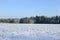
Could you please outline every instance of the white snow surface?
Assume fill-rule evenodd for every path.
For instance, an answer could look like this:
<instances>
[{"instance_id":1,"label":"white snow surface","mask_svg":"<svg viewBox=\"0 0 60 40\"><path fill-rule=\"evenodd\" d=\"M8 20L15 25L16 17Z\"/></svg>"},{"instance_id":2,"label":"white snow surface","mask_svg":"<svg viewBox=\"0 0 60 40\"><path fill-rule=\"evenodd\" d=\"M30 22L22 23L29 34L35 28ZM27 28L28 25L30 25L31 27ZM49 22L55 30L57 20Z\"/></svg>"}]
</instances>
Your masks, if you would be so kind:
<instances>
[{"instance_id":1,"label":"white snow surface","mask_svg":"<svg viewBox=\"0 0 60 40\"><path fill-rule=\"evenodd\" d=\"M18 36L21 36L21 35L25 37L32 37L32 38L36 38L36 37L42 37L43 35L44 37L50 37L50 38L54 38L60 40L60 24L8 24L8 23L0 23L0 40L14 40L12 39L13 37L18 37ZM19 39L16 39L19 40ZM11 39L10 39L11 38ZM22 40L22 39L21 39Z\"/></svg>"}]
</instances>

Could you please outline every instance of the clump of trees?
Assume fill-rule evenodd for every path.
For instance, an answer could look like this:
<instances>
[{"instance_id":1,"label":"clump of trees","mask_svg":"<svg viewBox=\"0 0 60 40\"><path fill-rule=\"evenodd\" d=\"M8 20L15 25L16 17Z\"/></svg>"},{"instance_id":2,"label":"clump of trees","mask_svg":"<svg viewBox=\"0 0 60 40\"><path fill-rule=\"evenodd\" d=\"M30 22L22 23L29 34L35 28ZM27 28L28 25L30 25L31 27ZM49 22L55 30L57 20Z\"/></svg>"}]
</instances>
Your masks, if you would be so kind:
<instances>
[{"instance_id":1,"label":"clump of trees","mask_svg":"<svg viewBox=\"0 0 60 40\"><path fill-rule=\"evenodd\" d=\"M14 18L10 19L12 18L6 19L0 19L0 23L33 23L37 24L35 23L40 24L60 24L60 16L46 17L48 16L37 16L33 17L27 17L19 19L18 18Z\"/></svg>"}]
</instances>

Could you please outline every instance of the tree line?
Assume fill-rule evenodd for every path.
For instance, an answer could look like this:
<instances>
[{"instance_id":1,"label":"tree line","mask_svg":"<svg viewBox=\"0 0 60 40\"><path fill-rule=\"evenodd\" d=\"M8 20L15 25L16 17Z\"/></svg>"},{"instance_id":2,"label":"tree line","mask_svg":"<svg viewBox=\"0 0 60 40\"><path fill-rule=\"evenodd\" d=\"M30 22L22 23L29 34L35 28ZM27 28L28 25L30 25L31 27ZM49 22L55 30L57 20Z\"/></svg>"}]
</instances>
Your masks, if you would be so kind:
<instances>
[{"instance_id":1,"label":"tree line","mask_svg":"<svg viewBox=\"0 0 60 40\"><path fill-rule=\"evenodd\" d=\"M36 16L34 17L25 17L20 19L18 18L12 18L4 19L0 19L0 23L27 23L40 24L60 24L60 16L54 16L50 17L44 16Z\"/></svg>"}]
</instances>

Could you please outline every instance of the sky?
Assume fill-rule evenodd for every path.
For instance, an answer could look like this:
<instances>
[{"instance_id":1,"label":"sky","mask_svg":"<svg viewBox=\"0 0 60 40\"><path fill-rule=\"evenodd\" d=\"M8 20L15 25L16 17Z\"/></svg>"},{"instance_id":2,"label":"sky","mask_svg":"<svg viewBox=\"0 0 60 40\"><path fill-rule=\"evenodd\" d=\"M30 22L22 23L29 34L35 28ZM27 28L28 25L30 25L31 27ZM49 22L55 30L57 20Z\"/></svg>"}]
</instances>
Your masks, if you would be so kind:
<instances>
[{"instance_id":1,"label":"sky","mask_svg":"<svg viewBox=\"0 0 60 40\"><path fill-rule=\"evenodd\" d=\"M16 18L27 17L36 16L36 15L40 16L44 15L45 16L56 16L56 15L60 16L60 0L0 0L0 18Z\"/></svg>"}]
</instances>

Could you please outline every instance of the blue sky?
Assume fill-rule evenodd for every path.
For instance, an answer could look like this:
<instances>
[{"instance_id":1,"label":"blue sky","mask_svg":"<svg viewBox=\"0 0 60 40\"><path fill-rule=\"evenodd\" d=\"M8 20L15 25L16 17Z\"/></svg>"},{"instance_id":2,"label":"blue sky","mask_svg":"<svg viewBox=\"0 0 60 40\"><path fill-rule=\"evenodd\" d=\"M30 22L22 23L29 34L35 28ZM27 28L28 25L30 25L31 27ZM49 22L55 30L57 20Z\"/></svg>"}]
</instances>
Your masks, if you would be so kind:
<instances>
[{"instance_id":1,"label":"blue sky","mask_svg":"<svg viewBox=\"0 0 60 40\"><path fill-rule=\"evenodd\" d=\"M20 18L23 17L27 17L39 15L51 16L60 15L60 0L0 0L0 18L18 18L16 17Z\"/></svg>"}]
</instances>

